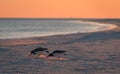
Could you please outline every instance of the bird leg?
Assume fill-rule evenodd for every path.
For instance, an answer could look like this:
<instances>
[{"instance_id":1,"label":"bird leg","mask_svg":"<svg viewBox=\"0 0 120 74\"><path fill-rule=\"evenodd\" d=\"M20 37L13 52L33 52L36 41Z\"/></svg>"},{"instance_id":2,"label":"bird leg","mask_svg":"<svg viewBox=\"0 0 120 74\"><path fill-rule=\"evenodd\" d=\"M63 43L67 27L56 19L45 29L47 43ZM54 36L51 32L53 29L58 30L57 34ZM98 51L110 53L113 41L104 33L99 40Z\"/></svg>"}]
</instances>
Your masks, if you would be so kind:
<instances>
[{"instance_id":1,"label":"bird leg","mask_svg":"<svg viewBox=\"0 0 120 74\"><path fill-rule=\"evenodd\" d=\"M61 58L61 54L59 54L58 56L59 60Z\"/></svg>"},{"instance_id":2,"label":"bird leg","mask_svg":"<svg viewBox=\"0 0 120 74\"><path fill-rule=\"evenodd\" d=\"M31 57L32 53L31 53L27 56Z\"/></svg>"}]
</instances>

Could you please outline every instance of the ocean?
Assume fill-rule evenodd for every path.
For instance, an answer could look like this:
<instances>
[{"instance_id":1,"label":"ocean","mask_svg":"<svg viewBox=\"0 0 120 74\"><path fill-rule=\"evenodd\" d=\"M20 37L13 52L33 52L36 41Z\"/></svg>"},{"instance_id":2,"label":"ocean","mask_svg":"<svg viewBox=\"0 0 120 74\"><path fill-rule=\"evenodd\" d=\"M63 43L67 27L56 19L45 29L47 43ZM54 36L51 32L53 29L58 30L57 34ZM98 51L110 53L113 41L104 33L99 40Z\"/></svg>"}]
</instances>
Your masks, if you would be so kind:
<instances>
[{"instance_id":1,"label":"ocean","mask_svg":"<svg viewBox=\"0 0 120 74\"><path fill-rule=\"evenodd\" d=\"M104 30L110 29L112 26L112 28L115 27L114 25L110 24L104 24L93 22L86 22L79 20L74 20L70 19L72 20L62 19L0 19L0 39L13 38L20 38L29 37L42 36L55 35L64 34L77 33L77 32L81 33L94 32Z\"/></svg>"}]
</instances>

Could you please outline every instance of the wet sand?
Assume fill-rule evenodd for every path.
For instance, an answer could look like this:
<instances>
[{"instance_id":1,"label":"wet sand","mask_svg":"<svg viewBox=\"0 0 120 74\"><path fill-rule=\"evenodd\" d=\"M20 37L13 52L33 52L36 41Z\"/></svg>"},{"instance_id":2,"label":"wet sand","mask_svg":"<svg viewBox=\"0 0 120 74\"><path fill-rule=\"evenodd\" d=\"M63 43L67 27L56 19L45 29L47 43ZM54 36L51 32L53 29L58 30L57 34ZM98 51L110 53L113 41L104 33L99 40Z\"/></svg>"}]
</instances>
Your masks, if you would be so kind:
<instances>
[{"instance_id":1,"label":"wet sand","mask_svg":"<svg viewBox=\"0 0 120 74\"><path fill-rule=\"evenodd\" d=\"M49 36L43 37L38 37L19 39L10 39L0 40L0 73L3 74L27 74L119 74L120 72L120 21L119 19L115 20L110 19L112 20L100 19L94 20L88 19L88 21L94 21L104 23L108 23L117 25L118 27L112 30L109 30L91 33L80 33L64 35ZM50 53L51 52L57 49L64 50L66 50L66 56L63 55L62 57L64 58L68 58L68 60L51 60L36 58L30 58L27 56L31 50L38 47L44 47L49 48Z\"/></svg>"}]
</instances>

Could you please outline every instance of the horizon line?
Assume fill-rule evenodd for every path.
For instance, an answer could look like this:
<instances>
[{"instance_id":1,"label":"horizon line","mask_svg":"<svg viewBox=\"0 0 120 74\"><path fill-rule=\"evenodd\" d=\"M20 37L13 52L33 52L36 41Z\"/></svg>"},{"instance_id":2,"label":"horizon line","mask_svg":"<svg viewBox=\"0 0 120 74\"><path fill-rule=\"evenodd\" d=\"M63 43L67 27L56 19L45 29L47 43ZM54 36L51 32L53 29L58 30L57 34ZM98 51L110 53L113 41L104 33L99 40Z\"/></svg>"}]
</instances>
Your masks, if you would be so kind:
<instances>
[{"instance_id":1,"label":"horizon line","mask_svg":"<svg viewBox=\"0 0 120 74\"><path fill-rule=\"evenodd\" d=\"M76 18L72 17L68 18L59 18L61 17L57 18L50 18L52 17L48 18L50 17L46 18L37 18L33 17L29 18L25 17L0 17L0 19L71 19L75 20L79 19L77 20L84 19L120 19L120 18Z\"/></svg>"}]
</instances>

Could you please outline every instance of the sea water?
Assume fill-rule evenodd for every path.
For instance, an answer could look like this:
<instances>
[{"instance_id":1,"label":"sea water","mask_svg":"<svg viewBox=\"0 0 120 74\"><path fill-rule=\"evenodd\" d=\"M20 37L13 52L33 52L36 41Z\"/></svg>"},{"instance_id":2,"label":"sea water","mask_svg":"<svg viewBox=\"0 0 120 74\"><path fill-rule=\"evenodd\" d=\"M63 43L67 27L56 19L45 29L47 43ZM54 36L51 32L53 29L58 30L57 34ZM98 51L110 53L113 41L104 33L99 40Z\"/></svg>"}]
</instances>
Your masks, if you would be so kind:
<instances>
[{"instance_id":1,"label":"sea water","mask_svg":"<svg viewBox=\"0 0 120 74\"><path fill-rule=\"evenodd\" d=\"M57 19L0 19L0 39L11 38L22 38L27 37L42 36L55 35L64 34L77 33L77 32L81 33L94 32L103 30L107 30L110 29L115 28L115 25L109 24L104 24L92 22L84 22L80 20L73 20Z\"/></svg>"}]
</instances>

